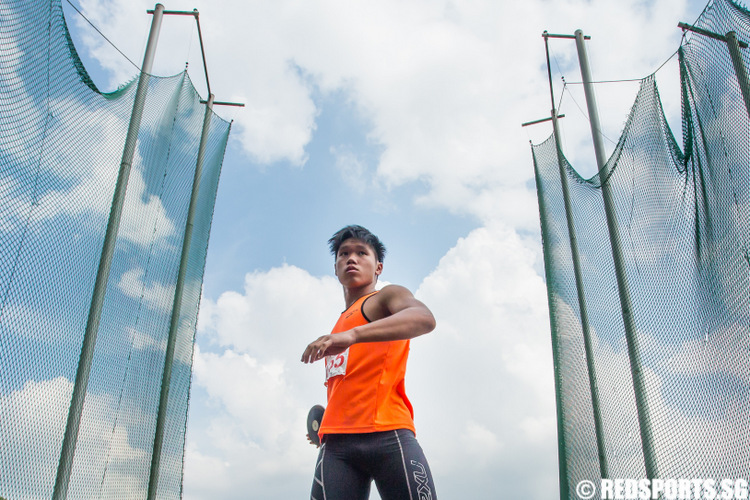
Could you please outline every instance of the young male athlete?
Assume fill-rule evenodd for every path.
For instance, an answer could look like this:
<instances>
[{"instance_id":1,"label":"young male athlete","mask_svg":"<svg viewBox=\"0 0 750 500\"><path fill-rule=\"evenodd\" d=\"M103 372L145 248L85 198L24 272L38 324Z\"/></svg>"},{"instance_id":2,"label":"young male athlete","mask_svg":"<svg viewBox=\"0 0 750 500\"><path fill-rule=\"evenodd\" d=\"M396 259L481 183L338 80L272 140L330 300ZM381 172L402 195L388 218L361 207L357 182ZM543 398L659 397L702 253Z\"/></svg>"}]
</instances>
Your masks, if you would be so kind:
<instances>
[{"instance_id":1,"label":"young male athlete","mask_svg":"<svg viewBox=\"0 0 750 500\"><path fill-rule=\"evenodd\" d=\"M312 500L367 500L373 479L383 500L437 500L431 473L423 452L416 440L412 406L405 393L404 382L410 339L431 332L435 327L435 320L430 310L403 287L391 284L376 292L376 282L383 269L384 246L376 236L362 226L347 226L333 235L328 244L335 259L335 273L343 287L346 308L329 335L324 335L308 345L302 356L302 362L311 363L325 358L328 403L318 432L322 443L317 461L311 495Z\"/></svg>"}]
</instances>

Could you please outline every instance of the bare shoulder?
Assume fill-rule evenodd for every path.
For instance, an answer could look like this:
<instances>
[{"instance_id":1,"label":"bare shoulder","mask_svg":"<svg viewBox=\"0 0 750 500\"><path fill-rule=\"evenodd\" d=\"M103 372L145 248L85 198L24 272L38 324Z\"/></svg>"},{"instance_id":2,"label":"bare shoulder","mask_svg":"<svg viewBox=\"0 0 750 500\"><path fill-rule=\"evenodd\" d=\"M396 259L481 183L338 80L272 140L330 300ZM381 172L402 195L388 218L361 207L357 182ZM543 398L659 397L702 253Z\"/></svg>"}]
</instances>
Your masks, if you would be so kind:
<instances>
[{"instance_id":1,"label":"bare shoulder","mask_svg":"<svg viewBox=\"0 0 750 500\"><path fill-rule=\"evenodd\" d=\"M412 292L407 288L400 285L390 284L385 286L380 290L379 294L383 294L383 298L406 297L413 297Z\"/></svg>"},{"instance_id":2,"label":"bare shoulder","mask_svg":"<svg viewBox=\"0 0 750 500\"><path fill-rule=\"evenodd\" d=\"M369 298L364 305L364 311L368 318L372 321L383 318L410 307L422 307L426 308L426 306L416 299L410 290L403 286L391 284L384 287L376 294Z\"/></svg>"}]
</instances>

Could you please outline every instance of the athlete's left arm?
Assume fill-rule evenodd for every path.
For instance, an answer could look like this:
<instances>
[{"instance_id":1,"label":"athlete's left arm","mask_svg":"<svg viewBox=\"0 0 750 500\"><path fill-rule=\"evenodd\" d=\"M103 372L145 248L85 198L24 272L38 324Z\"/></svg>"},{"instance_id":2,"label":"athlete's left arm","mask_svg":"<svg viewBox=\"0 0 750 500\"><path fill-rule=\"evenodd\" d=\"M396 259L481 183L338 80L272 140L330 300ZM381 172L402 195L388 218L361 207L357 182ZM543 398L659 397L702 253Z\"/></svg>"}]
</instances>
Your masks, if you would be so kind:
<instances>
[{"instance_id":1,"label":"athlete's left arm","mask_svg":"<svg viewBox=\"0 0 750 500\"><path fill-rule=\"evenodd\" d=\"M339 354L355 343L378 342L410 339L431 332L436 326L435 319L431 312L423 303L416 299L408 289L397 285L389 285L365 301L364 311L371 322L347 331L321 337L309 345L303 354L302 361L306 363L314 362L326 356Z\"/></svg>"},{"instance_id":2,"label":"athlete's left arm","mask_svg":"<svg viewBox=\"0 0 750 500\"><path fill-rule=\"evenodd\" d=\"M388 285L365 302L363 309L365 314L372 321L364 325L356 327L347 333L351 332L352 343L377 342L410 339L431 332L436 326L435 318L425 304L415 298L409 290L401 286L395 285Z\"/></svg>"}]
</instances>

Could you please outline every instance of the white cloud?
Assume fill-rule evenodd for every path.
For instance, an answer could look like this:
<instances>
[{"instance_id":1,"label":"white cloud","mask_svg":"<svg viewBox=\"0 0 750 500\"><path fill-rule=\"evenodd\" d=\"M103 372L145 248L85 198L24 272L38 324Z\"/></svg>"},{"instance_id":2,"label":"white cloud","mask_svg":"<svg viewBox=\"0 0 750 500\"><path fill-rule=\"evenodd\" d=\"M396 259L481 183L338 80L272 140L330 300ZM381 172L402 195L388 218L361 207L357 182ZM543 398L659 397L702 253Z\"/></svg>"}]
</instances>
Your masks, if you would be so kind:
<instances>
[{"instance_id":1,"label":"white cloud","mask_svg":"<svg viewBox=\"0 0 750 500\"><path fill-rule=\"evenodd\" d=\"M145 350L149 349L158 350L163 352L166 351L166 341L159 343L153 337L134 328L128 327L126 329L129 340L134 349L139 350Z\"/></svg>"},{"instance_id":2,"label":"white cloud","mask_svg":"<svg viewBox=\"0 0 750 500\"><path fill-rule=\"evenodd\" d=\"M502 444L499 440L497 434L484 426L473 421L469 420L466 424L464 430L458 434L457 439L463 443L468 449L472 450L474 463L479 465L485 467L492 458L496 458L497 454L502 446Z\"/></svg>"},{"instance_id":3,"label":"white cloud","mask_svg":"<svg viewBox=\"0 0 750 500\"><path fill-rule=\"evenodd\" d=\"M722 326L706 335L705 339L694 340L686 342L679 347L679 351L667 360L666 363L670 371L680 374L728 374L749 385L750 385L750 367L747 363L747 354L750 350L750 339L747 334L747 327L735 323L731 328Z\"/></svg>"},{"instance_id":4,"label":"white cloud","mask_svg":"<svg viewBox=\"0 0 750 500\"><path fill-rule=\"evenodd\" d=\"M291 427L292 422L283 416L295 416L288 383L285 379L285 365L280 361L260 362L246 354L239 354L227 349L222 355L196 352L195 378L203 385L211 388L211 396L222 403L228 414L240 423L237 430L242 432L244 446L261 447L270 451L276 443L277 439ZM233 384L227 384L226 380L233 380ZM259 407L264 408L262 412L257 411Z\"/></svg>"},{"instance_id":5,"label":"white cloud","mask_svg":"<svg viewBox=\"0 0 750 500\"><path fill-rule=\"evenodd\" d=\"M166 285L152 281L148 283L144 282L145 274L144 268L133 268L123 273L117 285L117 286L126 296L142 301L148 308L161 311L171 311L175 293L173 285Z\"/></svg>"},{"instance_id":6,"label":"white cloud","mask_svg":"<svg viewBox=\"0 0 750 500\"><path fill-rule=\"evenodd\" d=\"M301 356L305 346L316 338L329 332L332 326L331 319L337 315L342 307L342 292L334 276L319 278L312 277L305 271L290 264L264 272L256 271L246 275L244 293L224 292L216 302L204 299L199 316L199 333L218 345L231 347L240 352L267 358L288 359L293 351Z\"/></svg>"},{"instance_id":7,"label":"white cloud","mask_svg":"<svg viewBox=\"0 0 750 500\"><path fill-rule=\"evenodd\" d=\"M208 496L227 498L241 498L250 490L262 497L269 496L260 494L263 489L280 496L292 486L304 490L311 480L308 476L317 452L305 440L305 418L310 401L319 401L324 395L320 373L313 368L308 371L308 378L317 382L305 384L315 390L309 392L306 398L301 397L299 385L293 386L300 370L292 370L287 366L297 360L289 360L287 364L274 361L262 362L247 355L227 350L222 354L203 353L196 348L194 377L196 382L207 391L215 408L209 423L202 432L200 447L195 441L189 440L186 462L186 489L198 498ZM216 474L224 480L218 483ZM206 469L200 464L209 464Z\"/></svg>"},{"instance_id":8,"label":"white cloud","mask_svg":"<svg viewBox=\"0 0 750 500\"><path fill-rule=\"evenodd\" d=\"M366 165L363 160L359 158L355 152L343 147L335 147L331 146L330 151L335 159L335 166L339 171L341 176L349 187L353 189L360 194L365 192L369 184L366 169Z\"/></svg>"},{"instance_id":9,"label":"white cloud","mask_svg":"<svg viewBox=\"0 0 750 500\"><path fill-rule=\"evenodd\" d=\"M52 342L59 341L60 320L48 311L40 311L24 305L14 304L8 304L3 309L3 321L7 328L15 334L27 339L42 342Z\"/></svg>"}]
</instances>

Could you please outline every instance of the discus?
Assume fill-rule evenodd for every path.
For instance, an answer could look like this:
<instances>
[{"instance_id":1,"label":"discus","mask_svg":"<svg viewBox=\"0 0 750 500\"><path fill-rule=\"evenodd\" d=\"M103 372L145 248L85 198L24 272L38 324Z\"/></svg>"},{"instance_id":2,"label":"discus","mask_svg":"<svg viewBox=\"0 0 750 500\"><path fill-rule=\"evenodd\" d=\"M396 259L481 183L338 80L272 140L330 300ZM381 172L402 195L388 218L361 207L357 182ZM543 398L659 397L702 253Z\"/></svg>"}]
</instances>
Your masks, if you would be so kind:
<instances>
[{"instance_id":1,"label":"discus","mask_svg":"<svg viewBox=\"0 0 750 500\"><path fill-rule=\"evenodd\" d=\"M307 419L307 431L311 442L317 446L320 446L320 440L318 435L318 431L324 414L325 408L320 405L315 405L309 411Z\"/></svg>"}]
</instances>

